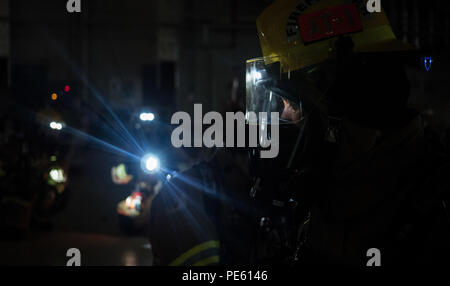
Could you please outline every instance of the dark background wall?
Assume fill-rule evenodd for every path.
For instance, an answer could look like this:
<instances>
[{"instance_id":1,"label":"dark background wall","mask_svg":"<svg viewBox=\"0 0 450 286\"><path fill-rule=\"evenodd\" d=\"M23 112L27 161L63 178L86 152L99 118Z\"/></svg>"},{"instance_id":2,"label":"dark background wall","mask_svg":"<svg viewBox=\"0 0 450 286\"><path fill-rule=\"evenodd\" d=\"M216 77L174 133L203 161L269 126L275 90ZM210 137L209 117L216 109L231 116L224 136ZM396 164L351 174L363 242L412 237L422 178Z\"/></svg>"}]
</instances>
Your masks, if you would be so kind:
<instances>
[{"instance_id":1,"label":"dark background wall","mask_svg":"<svg viewBox=\"0 0 450 286\"><path fill-rule=\"evenodd\" d=\"M64 1L50 0L46 1L26 0L16 0L11 3L11 39L14 82L20 94L24 92L18 85L31 85L40 90L39 99L50 95L56 85L62 86L68 82L78 87L79 96L86 100L89 96L89 90L80 78L84 77L90 81L116 109L157 103L165 107L182 108L196 102L202 102L211 108L221 107L229 92L229 82L236 74L236 69L242 69L246 59L260 55L258 39L256 33L255 18L270 1L195 1L173 0L141 1L82 1L82 14L70 14L66 12ZM40 74L38 82L29 78L28 74Z\"/></svg>"},{"instance_id":2,"label":"dark background wall","mask_svg":"<svg viewBox=\"0 0 450 286\"><path fill-rule=\"evenodd\" d=\"M5 90L9 85L9 57L10 51L9 44L10 46L9 39L9 1L0 1L0 90Z\"/></svg>"},{"instance_id":3,"label":"dark background wall","mask_svg":"<svg viewBox=\"0 0 450 286\"><path fill-rule=\"evenodd\" d=\"M45 100L54 91L69 83L74 87L73 95L89 102L92 90L87 87L96 87L115 109L131 109L146 105L156 105L168 115L179 109L190 110L195 102L202 102L205 109L221 110L229 99L233 84L239 84L237 91L243 97L245 80L244 70L245 59L261 56L255 24L256 16L270 4L271 0L154 0L106 1L96 0L82 1L82 14L70 14L66 12L65 1L55 0L0 0L0 69L3 75L1 82L12 76L14 95L26 103ZM435 61L431 72L415 69L408 71L412 81L413 104L423 109L432 108L449 122L448 115L444 112L448 107L448 100L441 94L448 94L447 72L449 41L449 4L443 0L422 1L418 0L384 0L383 4L398 38L416 45L434 57ZM3 71L8 70L9 57L13 66L8 75ZM91 85L86 85L83 78Z\"/></svg>"}]
</instances>

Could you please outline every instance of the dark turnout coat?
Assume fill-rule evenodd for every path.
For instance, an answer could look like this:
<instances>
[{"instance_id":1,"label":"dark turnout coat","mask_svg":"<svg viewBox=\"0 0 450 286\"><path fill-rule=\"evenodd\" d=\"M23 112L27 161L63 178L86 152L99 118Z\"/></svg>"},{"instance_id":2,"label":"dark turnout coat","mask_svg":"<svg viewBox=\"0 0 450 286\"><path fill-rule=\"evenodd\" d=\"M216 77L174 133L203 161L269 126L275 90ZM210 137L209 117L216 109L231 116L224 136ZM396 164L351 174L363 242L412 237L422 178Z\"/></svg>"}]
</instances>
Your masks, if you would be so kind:
<instances>
[{"instance_id":1,"label":"dark turnout coat","mask_svg":"<svg viewBox=\"0 0 450 286\"><path fill-rule=\"evenodd\" d=\"M250 243L251 239L244 230L245 219L236 218L245 216L245 203L241 200L248 197L248 184L246 175L236 167L236 162L228 156L217 155L211 162L203 162L182 173L175 176L165 184L153 201L150 214L149 236L156 264L177 266L188 265L198 265L202 266L235 262L238 256L245 260L248 254L244 253L249 249L245 243ZM230 256L235 261L230 261Z\"/></svg>"},{"instance_id":2,"label":"dark turnout coat","mask_svg":"<svg viewBox=\"0 0 450 286\"><path fill-rule=\"evenodd\" d=\"M382 141L375 148L346 167L336 168L331 178L324 183L326 192L322 194L322 198L313 208L311 212L310 230L307 245L307 257L316 263L334 263L364 266L370 257L368 249L377 248L381 254L381 265L436 264L447 260L446 256L450 253L449 226L445 212L445 203L448 193L450 168L445 158L440 159L434 147L426 139L421 118L418 117L405 127Z\"/></svg>"}]
</instances>

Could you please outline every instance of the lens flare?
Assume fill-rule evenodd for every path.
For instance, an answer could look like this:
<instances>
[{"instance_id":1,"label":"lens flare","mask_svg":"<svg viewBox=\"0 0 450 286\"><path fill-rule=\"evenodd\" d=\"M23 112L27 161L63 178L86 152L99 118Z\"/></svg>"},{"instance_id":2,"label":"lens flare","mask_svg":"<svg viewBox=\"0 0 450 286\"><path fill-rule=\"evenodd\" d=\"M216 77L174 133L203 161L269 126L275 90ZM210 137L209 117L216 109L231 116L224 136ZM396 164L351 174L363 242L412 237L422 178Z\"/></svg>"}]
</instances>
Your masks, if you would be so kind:
<instances>
[{"instance_id":1,"label":"lens flare","mask_svg":"<svg viewBox=\"0 0 450 286\"><path fill-rule=\"evenodd\" d=\"M157 158L152 157L148 159L147 158L146 165L147 170L152 171L156 170L159 164Z\"/></svg>"},{"instance_id":2,"label":"lens flare","mask_svg":"<svg viewBox=\"0 0 450 286\"><path fill-rule=\"evenodd\" d=\"M160 167L160 162L158 158L152 154L147 154L149 155L144 156L142 160L142 167L145 172L150 173L157 171Z\"/></svg>"}]
</instances>

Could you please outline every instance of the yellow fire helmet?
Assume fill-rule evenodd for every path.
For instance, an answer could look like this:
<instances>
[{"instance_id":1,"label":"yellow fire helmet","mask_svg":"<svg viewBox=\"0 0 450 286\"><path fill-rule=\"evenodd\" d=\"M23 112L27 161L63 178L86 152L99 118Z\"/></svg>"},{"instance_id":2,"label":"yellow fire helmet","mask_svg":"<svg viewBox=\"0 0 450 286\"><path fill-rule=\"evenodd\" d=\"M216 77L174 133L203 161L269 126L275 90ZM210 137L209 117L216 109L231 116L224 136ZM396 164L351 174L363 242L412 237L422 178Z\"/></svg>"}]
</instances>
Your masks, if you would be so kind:
<instances>
[{"instance_id":1,"label":"yellow fire helmet","mask_svg":"<svg viewBox=\"0 0 450 286\"><path fill-rule=\"evenodd\" d=\"M383 11L371 13L367 10L367 0L275 0L257 19L257 27L265 64L269 64L280 61L282 72L295 71L324 61L333 57L335 50L335 41L342 35L350 36L354 44L354 52L377 52L414 50L413 46L408 45L396 39L386 15Z\"/></svg>"}]
</instances>

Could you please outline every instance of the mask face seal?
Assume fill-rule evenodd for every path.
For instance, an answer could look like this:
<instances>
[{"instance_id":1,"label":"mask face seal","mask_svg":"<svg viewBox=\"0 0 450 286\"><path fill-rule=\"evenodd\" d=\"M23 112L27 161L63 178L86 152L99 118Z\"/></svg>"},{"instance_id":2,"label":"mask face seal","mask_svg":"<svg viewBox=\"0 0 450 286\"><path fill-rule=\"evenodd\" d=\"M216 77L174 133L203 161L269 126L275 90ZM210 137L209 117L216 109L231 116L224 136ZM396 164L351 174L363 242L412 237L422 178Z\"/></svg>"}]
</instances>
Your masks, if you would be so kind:
<instances>
[{"instance_id":1,"label":"mask face seal","mask_svg":"<svg viewBox=\"0 0 450 286\"><path fill-rule=\"evenodd\" d=\"M275 64L266 65L266 58L259 58L247 61L246 72L246 88L247 92L246 103L246 122L248 126L257 126L259 131L258 146L251 149L249 153L251 164L251 171L254 182L254 186L251 191L251 196L281 207L285 199L290 200L283 193L280 181L288 182L296 167L303 143L303 138L306 122L302 102L295 92L281 87L282 77L287 75L281 73L280 66ZM275 158L269 159L261 158L260 153L264 148L266 140L271 140L272 131L276 126L279 130L279 153ZM272 117L278 115L277 120Z\"/></svg>"}]
</instances>

